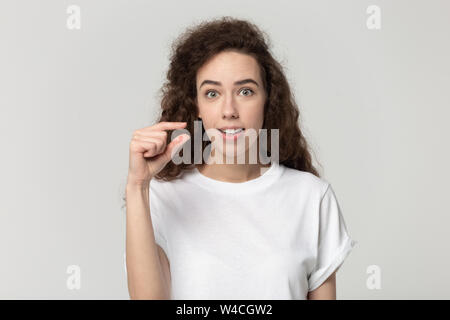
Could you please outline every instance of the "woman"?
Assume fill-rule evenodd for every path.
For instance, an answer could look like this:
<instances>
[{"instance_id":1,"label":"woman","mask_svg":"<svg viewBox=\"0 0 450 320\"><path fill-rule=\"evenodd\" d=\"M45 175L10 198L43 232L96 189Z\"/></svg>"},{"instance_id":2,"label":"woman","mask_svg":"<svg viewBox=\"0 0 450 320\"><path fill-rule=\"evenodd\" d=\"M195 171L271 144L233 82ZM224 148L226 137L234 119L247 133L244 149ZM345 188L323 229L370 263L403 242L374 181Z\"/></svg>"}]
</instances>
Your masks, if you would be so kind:
<instances>
[{"instance_id":1,"label":"woman","mask_svg":"<svg viewBox=\"0 0 450 320\"><path fill-rule=\"evenodd\" d=\"M298 125L299 113L281 66L270 54L263 32L247 21L224 17L189 29L175 42L162 99L162 114L155 125L134 131L130 147L130 161L126 192L127 215L126 264L129 291L131 299L336 299L336 272L356 243L350 238L332 187L320 177L312 163L308 145ZM194 142L195 126L201 120L202 135L208 138L200 141L200 159ZM262 129L267 129L267 146L260 144ZM263 149L275 161L268 163L262 159ZM182 151L184 162L176 164L173 160ZM250 153L257 148L257 161L250 161ZM168 138L174 132L185 132L175 139ZM243 155L246 162L232 161ZM246 133L257 132L256 139ZM248 136L244 147L241 141Z\"/></svg>"}]
</instances>

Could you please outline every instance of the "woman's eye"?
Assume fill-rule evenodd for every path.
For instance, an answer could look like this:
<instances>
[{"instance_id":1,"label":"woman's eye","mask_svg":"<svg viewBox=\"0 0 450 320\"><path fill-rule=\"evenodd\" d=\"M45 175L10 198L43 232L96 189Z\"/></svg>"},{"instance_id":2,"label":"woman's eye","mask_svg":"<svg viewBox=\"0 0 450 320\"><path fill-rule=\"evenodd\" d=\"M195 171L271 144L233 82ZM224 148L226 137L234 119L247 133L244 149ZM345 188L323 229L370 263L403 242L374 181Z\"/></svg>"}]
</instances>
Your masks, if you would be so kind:
<instances>
[{"instance_id":1,"label":"woman's eye","mask_svg":"<svg viewBox=\"0 0 450 320\"><path fill-rule=\"evenodd\" d=\"M210 93L214 93L215 95L215 91L208 91L205 95L208 97L212 97L208 94ZM214 96L213 95L213 97L214 97Z\"/></svg>"},{"instance_id":2,"label":"woman's eye","mask_svg":"<svg viewBox=\"0 0 450 320\"><path fill-rule=\"evenodd\" d=\"M248 88L245 88L241 90L241 92L248 91L252 93L253 95L253 90ZM245 94L246 96L249 94Z\"/></svg>"},{"instance_id":3,"label":"woman's eye","mask_svg":"<svg viewBox=\"0 0 450 320\"><path fill-rule=\"evenodd\" d=\"M216 95L217 94L216 91L212 90L205 92L206 97L210 98L214 98ZM253 95L254 91L253 90L248 88L245 88L240 91L241 92L249 92L252 94L244 94L244 96L246 96ZM211 93L215 95L210 95Z\"/></svg>"}]
</instances>

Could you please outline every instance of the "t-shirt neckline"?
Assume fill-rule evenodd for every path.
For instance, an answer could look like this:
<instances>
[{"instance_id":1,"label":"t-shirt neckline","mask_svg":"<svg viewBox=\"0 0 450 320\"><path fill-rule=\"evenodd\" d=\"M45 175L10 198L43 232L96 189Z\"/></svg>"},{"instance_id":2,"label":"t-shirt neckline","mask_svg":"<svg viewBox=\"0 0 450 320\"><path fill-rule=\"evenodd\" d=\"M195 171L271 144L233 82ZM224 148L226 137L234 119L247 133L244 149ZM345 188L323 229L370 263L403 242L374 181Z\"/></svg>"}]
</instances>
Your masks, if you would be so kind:
<instances>
[{"instance_id":1,"label":"t-shirt neckline","mask_svg":"<svg viewBox=\"0 0 450 320\"><path fill-rule=\"evenodd\" d=\"M230 182L222 181L210 178L204 175L195 167L191 175L187 176L191 181L205 187L210 191L218 193L234 194L245 193L250 193L258 191L274 182L281 174L283 170L282 166L278 162L273 162L270 167L266 168L262 175L250 180L242 182Z\"/></svg>"}]
</instances>

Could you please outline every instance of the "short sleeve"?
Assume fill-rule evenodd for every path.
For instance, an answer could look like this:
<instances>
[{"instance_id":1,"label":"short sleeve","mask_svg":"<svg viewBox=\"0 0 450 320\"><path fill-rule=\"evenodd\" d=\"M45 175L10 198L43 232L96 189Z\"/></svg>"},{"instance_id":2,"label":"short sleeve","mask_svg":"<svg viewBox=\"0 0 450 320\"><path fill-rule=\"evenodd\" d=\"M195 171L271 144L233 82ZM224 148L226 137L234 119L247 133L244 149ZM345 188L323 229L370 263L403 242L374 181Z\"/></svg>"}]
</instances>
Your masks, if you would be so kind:
<instances>
[{"instance_id":1,"label":"short sleeve","mask_svg":"<svg viewBox=\"0 0 450 320\"><path fill-rule=\"evenodd\" d=\"M150 193L150 210L153 229L155 238L155 242L162 248L167 256L168 252L167 241L165 235L165 229L164 222L161 215L161 211L160 213L158 203L159 199L156 197L154 197L154 194Z\"/></svg>"},{"instance_id":2,"label":"short sleeve","mask_svg":"<svg viewBox=\"0 0 450 320\"><path fill-rule=\"evenodd\" d=\"M346 258L357 243L357 241L352 240L348 234L344 218L334 192L334 191L329 183L321 200L319 210L318 246L316 259L314 268L308 277L309 291L312 291L319 287L334 271L338 271Z\"/></svg>"},{"instance_id":3,"label":"short sleeve","mask_svg":"<svg viewBox=\"0 0 450 320\"><path fill-rule=\"evenodd\" d=\"M152 196L152 194L150 191L150 214L155 238L155 242L162 248L167 256L168 252L168 248L166 238L164 235L165 234L163 222L159 212L158 211L158 207L157 203L158 199ZM124 264L125 274L127 274L126 259L126 251L124 254Z\"/></svg>"}]
</instances>

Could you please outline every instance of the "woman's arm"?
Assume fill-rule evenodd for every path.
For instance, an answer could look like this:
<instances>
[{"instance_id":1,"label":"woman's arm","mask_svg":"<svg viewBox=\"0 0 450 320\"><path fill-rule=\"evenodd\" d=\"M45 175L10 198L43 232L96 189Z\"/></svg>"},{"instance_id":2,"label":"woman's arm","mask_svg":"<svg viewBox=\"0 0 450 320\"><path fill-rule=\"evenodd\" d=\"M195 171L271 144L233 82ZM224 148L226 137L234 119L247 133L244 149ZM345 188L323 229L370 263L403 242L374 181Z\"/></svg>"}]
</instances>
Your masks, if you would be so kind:
<instances>
[{"instance_id":1,"label":"woman's arm","mask_svg":"<svg viewBox=\"0 0 450 320\"><path fill-rule=\"evenodd\" d=\"M151 219L149 201L149 189L148 185L143 186L135 185L127 185L126 190L126 257L128 288L131 299L170 299L169 283L167 281L167 277L164 273L157 245L154 238L154 232Z\"/></svg>"},{"instance_id":2,"label":"woman's arm","mask_svg":"<svg viewBox=\"0 0 450 320\"><path fill-rule=\"evenodd\" d=\"M323 284L314 290L309 292L308 293L307 299L310 300L336 300L336 272L334 272Z\"/></svg>"}]
</instances>

